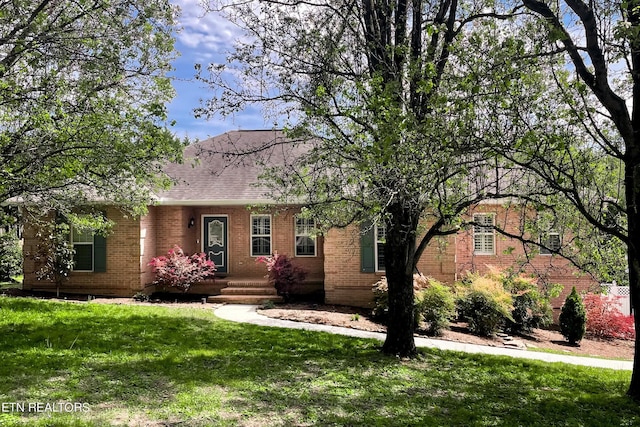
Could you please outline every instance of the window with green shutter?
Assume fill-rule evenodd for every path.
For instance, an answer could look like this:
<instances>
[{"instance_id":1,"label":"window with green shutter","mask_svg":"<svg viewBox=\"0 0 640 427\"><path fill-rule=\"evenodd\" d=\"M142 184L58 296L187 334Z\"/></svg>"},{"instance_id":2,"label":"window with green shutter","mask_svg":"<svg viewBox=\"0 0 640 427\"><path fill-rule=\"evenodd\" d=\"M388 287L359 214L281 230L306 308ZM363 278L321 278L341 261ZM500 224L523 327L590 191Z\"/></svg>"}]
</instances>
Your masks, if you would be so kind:
<instances>
[{"instance_id":1,"label":"window with green shutter","mask_svg":"<svg viewBox=\"0 0 640 427\"><path fill-rule=\"evenodd\" d=\"M95 235L90 231L81 231L71 227L71 242L74 250L73 263L73 271L86 272L106 272L106 238L103 236Z\"/></svg>"}]
</instances>

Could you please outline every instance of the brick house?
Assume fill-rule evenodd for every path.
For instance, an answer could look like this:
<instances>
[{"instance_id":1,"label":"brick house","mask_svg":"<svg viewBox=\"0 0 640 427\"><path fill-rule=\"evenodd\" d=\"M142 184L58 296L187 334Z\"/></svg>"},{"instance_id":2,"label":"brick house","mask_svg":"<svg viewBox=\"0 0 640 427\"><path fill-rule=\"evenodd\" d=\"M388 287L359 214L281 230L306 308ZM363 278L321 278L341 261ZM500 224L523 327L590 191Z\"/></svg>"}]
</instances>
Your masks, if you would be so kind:
<instances>
[{"instance_id":1,"label":"brick house","mask_svg":"<svg viewBox=\"0 0 640 427\"><path fill-rule=\"evenodd\" d=\"M219 155L216 160L200 156L200 150L227 144L246 147L273 140L270 158L275 162L283 160L283 134L279 131L238 131L226 133L186 148L184 164L168 164L166 171L177 182L172 188L157 195L156 202L141 219L125 216L114 206L103 207L107 217L116 223L108 238L72 234L72 242L76 251L76 267L60 292L65 293L130 297L139 291L152 292L153 271L148 265L153 257L164 254L176 244L189 253L206 252L218 268L215 280L192 286L190 293L208 295L211 301L234 301L257 302L276 299L275 290L266 283L264 265L255 262L257 257L276 252L287 255L310 272L301 293L324 294L325 303L368 307L372 301L371 285L385 274L381 248L384 230L374 226L363 231L357 226L329 230L324 236L315 237L308 232L314 227L313 221L298 217L300 206L275 206L266 188L256 185L263 166L244 158L229 168ZM418 265L421 273L451 284L469 271L483 271L489 266L506 267L514 264L523 253L517 249L504 256L506 248L517 244L499 236L489 227L475 227L432 243L425 251ZM568 264L550 255L539 255L531 262L530 271L545 275L551 281L567 285L567 293L573 284L584 289L593 283L588 278L576 276ZM476 222L509 223L509 214L501 204L480 204L472 213ZM55 285L36 279L34 262L26 256L24 286L27 290L54 291ZM35 230L26 226L24 236L25 253L33 252L37 245ZM200 163L193 164L189 159L200 158Z\"/></svg>"}]
</instances>

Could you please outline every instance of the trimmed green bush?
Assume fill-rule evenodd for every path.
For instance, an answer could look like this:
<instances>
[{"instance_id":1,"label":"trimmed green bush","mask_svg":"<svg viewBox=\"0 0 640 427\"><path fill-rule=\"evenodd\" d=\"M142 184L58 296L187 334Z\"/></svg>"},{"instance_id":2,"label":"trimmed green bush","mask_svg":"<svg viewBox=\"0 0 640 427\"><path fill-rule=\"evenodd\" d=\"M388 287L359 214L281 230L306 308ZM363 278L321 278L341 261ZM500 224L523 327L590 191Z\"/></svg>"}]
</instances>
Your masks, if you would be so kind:
<instances>
[{"instance_id":1,"label":"trimmed green bush","mask_svg":"<svg viewBox=\"0 0 640 427\"><path fill-rule=\"evenodd\" d=\"M537 285L530 279L520 276L503 276L503 284L508 291L512 294L513 302L513 309L511 313L511 319L506 319L505 327L510 333L517 334L525 332L530 332L535 328L547 326L552 323L552 309L548 298L540 292Z\"/></svg>"},{"instance_id":2,"label":"trimmed green bush","mask_svg":"<svg viewBox=\"0 0 640 427\"><path fill-rule=\"evenodd\" d=\"M482 336L490 336L494 334L501 328L504 323L505 319L512 320L511 314L512 308L512 298L510 293L506 291L501 283L490 277L475 275L468 276L469 281L463 285L461 295L458 300L458 308L462 317L468 324L469 330L473 333Z\"/></svg>"},{"instance_id":3,"label":"trimmed green bush","mask_svg":"<svg viewBox=\"0 0 640 427\"><path fill-rule=\"evenodd\" d=\"M575 345L581 341L586 331L586 311L582 299L577 292L574 285L571 292L567 297L563 306L559 317L559 321L562 335L572 344Z\"/></svg>"},{"instance_id":4,"label":"trimmed green bush","mask_svg":"<svg viewBox=\"0 0 640 427\"><path fill-rule=\"evenodd\" d=\"M420 291L416 295L416 313L418 320L424 322L427 335L434 336L441 335L443 330L449 326L450 320L454 318L456 313L455 302L455 298L450 287L446 286L435 280L431 280L429 286Z\"/></svg>"}]
</instances>

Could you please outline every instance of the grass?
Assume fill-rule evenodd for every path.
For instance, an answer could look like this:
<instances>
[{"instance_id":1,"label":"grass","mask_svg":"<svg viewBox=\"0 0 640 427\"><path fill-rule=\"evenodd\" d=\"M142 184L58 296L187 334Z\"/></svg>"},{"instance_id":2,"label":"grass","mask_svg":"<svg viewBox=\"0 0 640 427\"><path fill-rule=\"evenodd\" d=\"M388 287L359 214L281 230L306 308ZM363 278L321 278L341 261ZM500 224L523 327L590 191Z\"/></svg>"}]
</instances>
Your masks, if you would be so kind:
<instances>
[{"instance_id":1,"label":"grass","mask_svg":"<svg viewBox=\"0 0 640 427\"><path fill-rule=\"evenodd\" d=\"M379 342L320 333L236 324L215 318L211 310L70 303L18 298L0 298L0 405L0 425L48 425L233 426L345 426L434 426L447 425L470 426L526 426L640 425L640 408L624 396L631 373L515 359L429 350L416 360L406 361L382 355L378 350ZM85 403L89 411L24 413L10 410L7 404L16 403Z\"/></svg>"}]
</instances>

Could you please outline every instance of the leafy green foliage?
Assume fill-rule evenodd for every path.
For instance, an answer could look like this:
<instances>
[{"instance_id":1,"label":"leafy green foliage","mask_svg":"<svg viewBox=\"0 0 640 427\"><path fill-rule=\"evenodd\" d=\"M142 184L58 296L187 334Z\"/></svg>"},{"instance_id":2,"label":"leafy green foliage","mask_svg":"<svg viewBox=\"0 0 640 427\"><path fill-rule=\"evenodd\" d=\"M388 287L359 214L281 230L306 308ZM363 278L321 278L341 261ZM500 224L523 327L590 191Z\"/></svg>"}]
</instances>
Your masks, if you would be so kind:
<instances>
[{"instance_id":1,"label":"leafy green foliage","mask_svg":"<svg viewBox=\"0 0 640 427\"><path fill-rule=\"evenodd\" d=\"M448 328L450 322L456 315L455 297L450 287L435 280L430 280L429 285L422 290L416 293L416 312L420 319L424 322L427 335L434 336L441 335L443 330Z\"/></svg>"},{"instance_id":2,"label":"leafy green foliage","mask_svg":"<svg viewBox=\"0 0 640 427\"><path fill-rule=\"evenodd\" d=\"M0 281L6 282L12 280L12 277L22 274L22 264L23 258L22 247L18 238L12 233L6 233L0 237Z\"/></svg>"},{"instance_id":3,"label":"leafy green foliage","mask_svg":"<svg viewBox=\"0 0 640 427\"><path fill-rule=\"evenodd\" d=\"M514 334L529 332L534 328L546 326L552 322L552 311L549 299L552 293L545 292L548 288L543 286L542 292L538 285L532 278L516 274L508 270L501 271L491 267L485 275L471 274L459 284L459 293L458 306L462 316L469 321L471 329L478 328L482 330L481 335L491 334L502 328ZM556 289L552 286L551 291Z\"/></svg>"},{"instance_id":4,"label":"leafy green foliage","mask_svg":"<svg viewBox=\"0 0 640 427\"><path fill-rule=\"evenodd\" d=\"M424 325L426 334L433 336L440 335L443 329L447 328L451 319L455 317L455 298L450 287L443 284L432 278L427 277L421 274L413 274L414 302L414 328ZM387 277L383 277L371 286L374 296L374 304L371 317L385 324L388 320L389 302Z\"/></svg>"},{"instance_id":5,"label":"leafy green foliage","mask_svg":"<svg viewBox=\"0 0 640 427\"><path fill-rule=\"evenodd\" d=\"M586 331L586 313L584 304L574 285L571 292L567 297L561 311L559 319L561 331L562 335L572 344L575 345L581 341Z\"/></svg>"},{"instance_id":6,"label":"leafy green foliage","mask_svg":"<svg viewBox=\"0 0 640 427\"><path fill-rule=\"evenodd\" d=\"M211 67L197 76L213 89L212 99L196 113L203 115L219 114L225 117L259 101L274 115L293 118L283 123L288 140L268 141L257 147L224 148L213 154L250 155L263 151L266 159L274 145L287 144L289 156L284 164L268 168L261 178L276 199L286 203L294 200L309 207L310 215L324 228L369 222L386 226L388 292L395 309L389 310L388 341L382 350L390 354L416 355L410 333L413 320L406 309L412 304L411 275L427 245L439 236L454 233L461 225L461 216L479 200L495 196L499 189L487 174L496 164L493 152L482 150L477 137L511 141L510 129L501 134L484 132L488 109L476 108L476 99L488 82L505 81L493 73L493 65L469 48L470 39L484 40L495 38L501 31L487 19L481 19L486 8L503 8L502 4L479 2L391 2L385 8L374 2L355 3L343 0L305 5L263 1L257 10L252 3L221 0L210 5L245 30L250 37L240 41L224 63ZM419 224L428 224L420 233ZM297 52L292 56L281 52Z\"/></svg>"},{"instance_id":7,"label":"leafy green foliage","mask_svg":"<svg viewBox=\"0 0 640 427\"><path fill-rule=\"evenodd\" d=\"M0 148L3 170L0 185L0 202L16 196L23 200L34 199L39 207L78 205L95 198L116 202L135 211L144 207L151 189L169 183L160 174L162 161L180 159L183 146L169 131L165 105L174 95L168 76L174 56L173 37L175 8L166 0L45 1L17 0L3 3L0 18Z\"/></svg>"},{"instance_id":8,"label":"leafy green foliage","mask_svg":"<svg viewBox=\"0 0 640 427\"><path fill-rule=\"evenodd\" d=\"M475 274L469 276L465 282L458 288L460 293L457 304L461 317L467 321L469 330L474 333L483 336L489 336L497 332L504 323L505 319L511 319L512 303L512 297L510 292L506 291L500 282L490 277Z\"/></svg>"},{"instance_id":9,"label":"leafy green foliage","mask_svg":"<svg viewBox=\"0 0 640 427\"><path fill-rule=\"evenodd\" d=\"M513 308L510 318L506 319L505 327L510 332L516 334L524 332L530 332L535 328L547 326L552 322L553 318L551 305L549 300L549 296L542 293L533 279L518 275L501 273L500 275L504 288L511 293L513 302Z\"/></svg>"},{"instance_id":10,"label":"leafy green foliage","mask_svg":"<svg viewBox=\"0 0 640 427\"><path fill-rule=\"evenodd\" d=\"M42 226L37 229L36 236L39 242L35 252L27 255L33 259L36 266L36 279L50 281L60 287L63 282L67 280L74 264L74 251L70 239L70 227L68 223L59 220L53 221L43 222Z\"/></svg>"}]
</instances>

